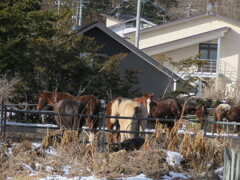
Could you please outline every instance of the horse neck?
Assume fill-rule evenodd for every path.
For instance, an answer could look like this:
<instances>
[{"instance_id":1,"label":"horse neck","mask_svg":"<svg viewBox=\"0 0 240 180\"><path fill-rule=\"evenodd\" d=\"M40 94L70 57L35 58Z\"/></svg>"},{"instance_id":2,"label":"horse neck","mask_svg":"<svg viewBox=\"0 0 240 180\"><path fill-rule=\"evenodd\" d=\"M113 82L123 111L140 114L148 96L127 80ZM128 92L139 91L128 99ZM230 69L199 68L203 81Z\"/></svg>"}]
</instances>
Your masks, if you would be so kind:
<instances>
[{"instance_id":1,"label":"horse neck","mask_svg":"<svg viewBox=\"0 0 240 180\"><path fill-rule=\"evenodd\" d=\"M55 93L51 93L49 92L45 94L45 98L47 102L48 103L53 107L55 107L56 103L57 103Z\"/></svg>"},{"instance_id":2,"label":"horse neck","mask_svg":"<svg viewBox=\"0 0 240 180\"><path fill-rule=\"evenodd\" d=\"M133 100L142 104L144 104L143 97L139 98L136 98Z\"/></svg>"},{"instance_id":3,"label":"horse neck","mask_svg":"<svg viewBox=\"0 0 240 180\"><path fill-rule=\"evenodd\" d=\"M48 102L49 103L50 103L53 108L56 104L57 103L61 100L68 99L74 99L74 96L73 96L69 94L65 93L51 92L53 93L48 93L46 96L46 98Z\"/></svg>"},{"instance_id":4,"label":"horse neck","mask_svg":"<svg viewBox=\"0 0 240 180\"><path fill-rule=\"evenodd\" d=\"M197 107L195 106L185 106L185 110L192 111L196 111L197 109Z\"/></svg>"}]
</instances>

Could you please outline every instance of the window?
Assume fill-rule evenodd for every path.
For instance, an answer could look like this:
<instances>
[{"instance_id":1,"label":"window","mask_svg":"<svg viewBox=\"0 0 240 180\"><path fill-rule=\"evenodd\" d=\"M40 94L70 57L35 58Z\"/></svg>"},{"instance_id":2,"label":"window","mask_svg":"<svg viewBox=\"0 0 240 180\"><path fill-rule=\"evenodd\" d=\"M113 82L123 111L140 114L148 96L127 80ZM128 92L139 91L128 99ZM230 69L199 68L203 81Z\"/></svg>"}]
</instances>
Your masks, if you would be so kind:
<instances>
[{"instance_id":1,"label":"window","mask_svg":"<svg viewBox=\"0 0 240 180\"><path fill-rule=\"evenodd\" d=\"M217 44L216 44L203 43L199 44L199 51L200 55L199 59L207 61L207 64L203 65L202 67L198 69L199 72L206 73L216 73L216 68L217 62L216 64L217 56Z\"/></svg>"},{"instance_id":2,"label":"window","mask_svg":"<svg viewBox=\"0 0 240 180\"><path fill-rule=\"evenodd\" d=\"M215 59L216 61L217 57L217 44L213 44L201 43L199 46L199 52L201 55L200 54L200 59Z\"/></svg>"}]
</instances>

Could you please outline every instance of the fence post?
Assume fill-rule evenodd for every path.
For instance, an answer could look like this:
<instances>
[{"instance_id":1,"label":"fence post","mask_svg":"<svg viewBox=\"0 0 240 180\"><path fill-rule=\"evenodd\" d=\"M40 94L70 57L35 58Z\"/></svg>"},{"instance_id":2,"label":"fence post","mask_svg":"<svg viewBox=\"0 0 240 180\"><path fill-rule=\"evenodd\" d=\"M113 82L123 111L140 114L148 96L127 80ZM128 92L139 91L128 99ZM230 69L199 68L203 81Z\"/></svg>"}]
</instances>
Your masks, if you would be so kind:
<instances>
[{"instance_id":1,"label":"fence post","mask_svg":"<svg viewBox=\"0 0 240 180\"><path fill-rule=\"evenodd\" d=\"M239 180L240 178L240 151L239 151L232 149L228 150L225 146L224 153L224 180Z\"/></svg>"},{"instance_id":2,"label":"fence post","mask_svg":"<svg viewBox=\"0 0 240 180\"><path fill-rule=\"evenodd\" d=\"M102 152L106 151L105 150L105 132L106 118L106 113L104 113L103 116L103 123L102 136Z\"/></svg>"},{"instance_id":3,"label":"fence post","mask_svg":"<svg viewBox=\"0 0 240 180\"><path fill-rule=\"evenodd\" d=\"M4 134L3 133L3 111L4 113L3 109L4 105L4 101L2 99L1 104L1 124L0 135Z\"/></svg>"},{"instance_id":4,"label":"fence post","mask_svg":"<svg viewBox=\"0 0 240 180\"><path fill-rule=\"evenodd\" d=\"M208 124L208 119L204 119L204 138L206 136Z\"/></svg>"},{"instance_id":5,"label":"fence post","mask_svg":"<svg viewBox=\"0 0 240 180\"><path fill-rule=\"evenodd\" d=\"M3 107L4 111L3 115L4 114L3 116L4 120L3 133L3 137L5 137L6 129L6 121L7 117L7 113L6 109L7 111L7 107L5 104Z\"/></svg>"}]
</instances>

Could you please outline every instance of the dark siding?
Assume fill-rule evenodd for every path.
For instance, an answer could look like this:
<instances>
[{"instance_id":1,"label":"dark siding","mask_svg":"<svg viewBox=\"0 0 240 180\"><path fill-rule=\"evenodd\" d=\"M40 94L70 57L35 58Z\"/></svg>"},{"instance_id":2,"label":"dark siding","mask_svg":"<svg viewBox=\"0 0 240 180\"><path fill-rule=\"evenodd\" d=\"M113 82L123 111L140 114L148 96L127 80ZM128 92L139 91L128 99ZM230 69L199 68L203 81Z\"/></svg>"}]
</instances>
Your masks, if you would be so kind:
<instances>
[{"instance_id":1,"label":"dark siding","mask_svg":"<svg viewBox=\"0 0 240 180\"><path fill-rule=\"evenodd\" d=\"M104 47L100 50L102 51L99 52L108 54L110 56L120 53L129 53L122 61L120 66L125 69L132 69L137 70L141 72L143 72L139 74L139 81L140 83L135 87L139 87L141 92L146 91L144 92L150 93L154 92L155 96L155 98L157 98L163 94L170 80L170 78L165 74L147 62L138 55L132 52L126 47L124 46L106 33L96 27L93 28L85 32L84 35L91 37L95 37L95 38L97 45L101 45L104 44ZM173 85L172 85L169 90L173 90Z\"/></svg>"},{"instance_id":2,"label":"dark siding","mask_svg":"<svg viewBox=\"0 0 240 180\"><path fill-rule=\"evenodd\" d=\"M109 55L110 56L121 53L129 53L130 51L130 50L126 48L126 47L122 45L117 41L107 34L102 32L101 30L96 27L92 29L91 29L83 34L90 37L94 37L96 41L97 45L104 45L103 49L101 49L101 53L105 53Z\"/></svg>"},{"instance_id":3,"label":"dark siding","mask_svg":"<svg viewBox=\"0 0 240 180\"><path fill-rule=\"evenodd\" d=\"M147 91L145 92L150 93L154 92L155 96L155 98L157 98L163 94L170 80L170 78L160 71L158 70L154 67L138 56L133 53L131 53L126 57L125 57L121 63L121 68L128 69L132 69L137 70L141 72L143 72L139 74L139 80L140 82L137 87L140 87L141 91ZM173 88L173 86L171 86L170 89L171 91Z\"/></svg>"}]
</instances>

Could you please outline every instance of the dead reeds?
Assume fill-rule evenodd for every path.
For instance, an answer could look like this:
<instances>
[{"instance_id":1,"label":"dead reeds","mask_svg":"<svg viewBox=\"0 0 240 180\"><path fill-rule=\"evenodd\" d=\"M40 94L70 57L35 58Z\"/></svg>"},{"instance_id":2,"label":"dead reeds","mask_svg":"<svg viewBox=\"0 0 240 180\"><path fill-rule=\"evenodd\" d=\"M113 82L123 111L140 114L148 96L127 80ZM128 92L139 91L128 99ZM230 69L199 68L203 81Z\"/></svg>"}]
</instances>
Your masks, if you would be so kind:
<instances>
[{"instance_id":1,"label":"dead reeds","mask_svg":"<svg viewBox=\"0 0 240 180\"><path fill-rule=\"evenodd\" d=\"M42 177L48 174L63 174L63 167L70 166L68 177L81 176L86 176L94 174L96 177L112 179L124 176L132 176L143 173L148 177L155 179L161 179L161 177L170 171L188 173L190 169L196 176L203 172L207 172L223 166L223 161L224 147L230 147L230 141L225 137L220 136L213 139L204 137L202 132L193 127L191 131L187 131L183 134L179 133L182 121L178 121L171 130L157 122L153 135L145 135L145 142L140 150L131 151L121 150L117 152L113 152L106 148L103 153L101 146L102 132L96 134L94 139L91 143L87 143L88 139L88 134L85 130L80 134L76 131L61 129L55 132L48 131L42 143L42 148L33 148L32 143L27 141L20 143L17 147L12 146L13 152L10 156L6 154L7 145L2 150L0 156L1 163L0 168L1 177L5 177L9 174L5 173L4 169L8 168L13 169L9 176L15 177L17 176L23 178L32 172L23 164L29 164L33 170L39 172L35 177ZM167 155L166 151L175 151L180 153L183 157L182 165L174 167L168 164L166 160ZM52 146L56 147L57 153L54 155L47 155L46 151ZM51 171L46 167L52 167ZM20 171L14 175L14 171Z\"/></svg>"}]
</instances>

